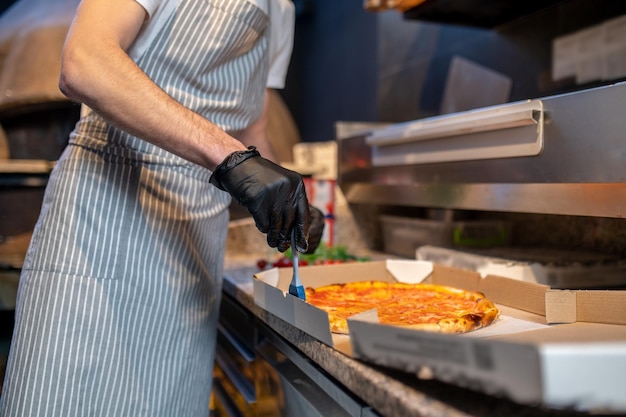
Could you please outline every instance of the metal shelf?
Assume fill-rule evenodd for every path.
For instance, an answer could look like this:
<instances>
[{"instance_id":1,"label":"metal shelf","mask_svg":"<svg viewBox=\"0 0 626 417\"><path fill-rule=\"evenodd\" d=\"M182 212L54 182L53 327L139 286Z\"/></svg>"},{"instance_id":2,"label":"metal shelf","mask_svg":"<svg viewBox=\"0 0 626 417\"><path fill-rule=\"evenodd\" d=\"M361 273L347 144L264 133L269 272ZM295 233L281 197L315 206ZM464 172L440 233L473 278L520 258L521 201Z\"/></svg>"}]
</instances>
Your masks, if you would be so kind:
<instances>
[{"instance_id":1,"label":"metal shelf","mask_svg":"<svg viewBox=\"0 0 626 417\"><path fill-rule=\"evenodd\" d=\"M487 159L476 159L476 144L506 142L516 135L519 128L509 128L457 136L438 138L423 140L418 137L414 141L389 137L381 142L369 138L384 137L380 132L339 139L339 157L338 182L350 203L548 214L555 214L622 218L626 217L626 166L623 162L626 148L622 133L626 131L626 120L621 113L626 96L626 82L579 92L541 98L544 119L541 151L534 154ZM438 157L442 152L435 144L441 140L446 147L454 138L454 159L424 158L424 143L432 142L429 149ZM461 145L471 151L465 161L457 157L463 153ZM392 131L398 127L390 125L382 130ZM464 114L449 116L451 121ZM398 136L402 136L405 129L399 129ZM385 158L379 158L382 151L386 152Z\"/></svg>"}]
</instances>

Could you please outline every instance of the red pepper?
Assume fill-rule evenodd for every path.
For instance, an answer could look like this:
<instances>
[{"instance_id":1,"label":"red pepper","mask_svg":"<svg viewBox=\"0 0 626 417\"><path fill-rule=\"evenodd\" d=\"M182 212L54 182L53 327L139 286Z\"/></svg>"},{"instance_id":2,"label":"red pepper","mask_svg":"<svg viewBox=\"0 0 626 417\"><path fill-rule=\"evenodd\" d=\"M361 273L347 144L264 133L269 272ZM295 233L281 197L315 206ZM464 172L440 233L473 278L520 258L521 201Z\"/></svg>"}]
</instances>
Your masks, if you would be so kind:
<instances>
[{"instance_id":1,"label":"red pepper","mask_svg":"<svg viewBox=\"0 0 626 417\"><path fill-rule=\"evenodd\" d=\"M273 266L276 267L280 268L281 267L291 267L292 265L292 261L289 259L285 257L280 257L277 261L273 263Z\"/></svg>"}]
</instances>

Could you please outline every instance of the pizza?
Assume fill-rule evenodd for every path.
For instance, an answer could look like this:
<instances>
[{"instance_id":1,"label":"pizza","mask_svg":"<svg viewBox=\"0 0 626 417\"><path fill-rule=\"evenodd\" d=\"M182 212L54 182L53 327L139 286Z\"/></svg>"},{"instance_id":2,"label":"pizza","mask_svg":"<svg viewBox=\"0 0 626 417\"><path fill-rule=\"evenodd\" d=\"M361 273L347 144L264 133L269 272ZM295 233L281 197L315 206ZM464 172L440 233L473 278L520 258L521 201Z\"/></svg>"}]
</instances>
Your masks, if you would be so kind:
<instances>
[{"instance_id":1,"label":"pizza","mask_svg":"<svg viewBox=\"0 0 626 417\"><path fill-rule=\"evenodd\" d=\"M306 301L320 309L328 313L332 333L348 334L347 317L376 308L380 323L405 327L413 329L443 333L464 333L489 325L499 317L499 309L481 293L435 284L414 284L369 280L327 285L316 288L306 287Z\"/></svg>"}]
</instances>

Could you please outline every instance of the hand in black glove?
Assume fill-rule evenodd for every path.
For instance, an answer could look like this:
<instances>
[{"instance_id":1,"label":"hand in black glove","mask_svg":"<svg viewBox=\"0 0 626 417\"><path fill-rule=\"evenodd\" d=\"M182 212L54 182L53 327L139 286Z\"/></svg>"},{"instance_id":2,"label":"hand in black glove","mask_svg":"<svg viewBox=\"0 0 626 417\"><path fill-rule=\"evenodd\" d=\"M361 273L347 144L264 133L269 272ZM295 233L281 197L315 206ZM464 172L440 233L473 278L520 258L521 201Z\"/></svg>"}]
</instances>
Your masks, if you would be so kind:
<instances>
[{"instance_id":1,"label":"hand in black glove","mask_svg":"<svg viewBox=\"0 0 626 417\"><path fill-rule=\"evenodd\" d=\"M267 233L267 241L270 247L276 247L279 251L283 252L289 248L291 243L291 232L295 233L295 240L298 252L307 252L310 248L307 238L309 232L310 222L309 205L301 175L293 171L281 167L262 157L254 147L250 147L247 151L240 151L230 154L215 170L209 181L219 188L229 193L238 203L247 208L255 220L256 226L262 233Z\"/></svg>"},{"instance_id":2,"label":"hand in black glove","mask_svg":"<svg viewBox=\"0 0 626 417\"><path fill-rule=\"evenodd\" d=\"M308 250L303 253L311 254L315 252L320 243L322 237L325 224L325 221L323 213L315 207L310 205L309 207L310 219L310 225L308 239Z\"/></svg>"}]
</instances>

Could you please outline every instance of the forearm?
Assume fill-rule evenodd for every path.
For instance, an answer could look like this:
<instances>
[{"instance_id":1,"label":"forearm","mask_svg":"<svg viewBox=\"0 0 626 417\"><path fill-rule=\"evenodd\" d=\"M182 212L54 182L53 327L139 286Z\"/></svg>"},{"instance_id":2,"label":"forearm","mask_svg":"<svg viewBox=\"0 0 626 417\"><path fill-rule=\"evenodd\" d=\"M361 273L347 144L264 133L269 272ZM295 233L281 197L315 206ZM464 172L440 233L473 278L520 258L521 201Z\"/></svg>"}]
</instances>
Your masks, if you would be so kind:
<instances>
[{"instance_id":1,"label":"forearm","mask_svg":"<svg viewBox=\"0 0 626 417\"><path fill-rule=\"evenodd\" d=\"M269 139L267 130L268 126L269 108L269 91L266 91L264 102L263 111L260 117L246 129L237 134L237 138L247 146L255 146L262 156L278 164L278 158Z\"/></svg>"},{"instance_id":2,"label":"forearm","mask_svg":"<svg viewBox=\"0 0 626 417\"><path fill-rule=\"evenodd\" d=\"M113 77L90 77L88 87L62 82L63 90L71 99L84 103L97 112L110 123L125 131L204 167L212 169L230 153L245 148L241 143L235 140L205 118L185 108L160 89L137 68L129 65L123 72L128 75L117 80Z\"/></svg>"},{"instance_id":3,"label":"forearm","mask_svg":"<svg viewBox=\"0 0 626 417\"><path fill-rule=\"evenodd\" d=\"M84 103L117 127L197 164L212 169L230 153L246 148L243 144L220 129L208 120L184 107L161 89L132 61L125 51L137 34L122 29L116 32L107 28L85 27L89 24L94 25L94 19L76 19L70 31L64 49L59 87L70 99ZM139 21L126 22L127 27L140 26L142 16L131 3L128 15ZM99 5L94 3L85 5L85 10L78 12L86 15L97 15Z\"/></svg>"}]
</instances>

